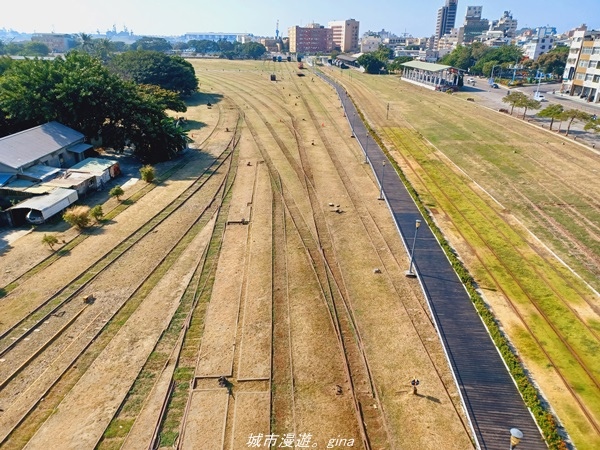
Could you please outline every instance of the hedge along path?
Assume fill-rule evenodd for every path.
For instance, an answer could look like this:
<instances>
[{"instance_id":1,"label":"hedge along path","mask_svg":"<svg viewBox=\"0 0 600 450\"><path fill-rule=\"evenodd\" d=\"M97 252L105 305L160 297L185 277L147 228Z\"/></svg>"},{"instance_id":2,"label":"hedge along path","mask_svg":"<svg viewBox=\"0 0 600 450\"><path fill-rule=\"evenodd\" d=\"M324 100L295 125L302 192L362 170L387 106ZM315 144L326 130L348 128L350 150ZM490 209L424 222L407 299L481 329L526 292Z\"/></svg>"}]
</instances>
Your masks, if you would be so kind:
<instances>
[{"instance_id":1,"label":"hedge along path","mask_svg":"<svg viewBox=\"0 0 600 450\"><path fill-rule=\"evenodd\" d=\"M248 275L244 302L237 374L238 381L257 379L269 380L271 372L272 309L272 223L271 210L272 196L269 177L264 164L260 164L254 159L257 174L255 192L253 201L250 228Z\"/></svg>"},{"instance_id":2,"label":"hedge along path","mask_svg":"<svg viewBox=\"0 0 600 450\"><path fill-rule=\"evenodd\" d=\"M101 437L112 417L126 395L160 335L167 325L178 304L179 299L192 276L210 236L211 230L208 226L196 237L177 261L155 287L121 329L59 406L58 410L40 429L28 443L29 448L40 448L49 442L60 442L63 448L93 448ZM98 402L102 398L102 408L98 410Z\"/></svg>"}]
</instances>

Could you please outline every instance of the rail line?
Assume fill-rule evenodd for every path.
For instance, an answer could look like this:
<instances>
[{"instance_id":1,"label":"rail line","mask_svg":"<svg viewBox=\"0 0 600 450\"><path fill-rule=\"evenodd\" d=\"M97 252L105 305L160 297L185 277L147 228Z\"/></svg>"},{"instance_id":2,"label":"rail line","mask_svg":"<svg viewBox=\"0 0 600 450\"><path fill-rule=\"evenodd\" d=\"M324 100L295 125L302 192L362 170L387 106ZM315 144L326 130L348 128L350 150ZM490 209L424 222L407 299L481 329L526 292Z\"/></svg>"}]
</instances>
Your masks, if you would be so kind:
<instances>
[{"instance_id":1,"label":"rail line","mask_svg":"<svg viewBox=\"0 0 600 450\"><path fill-rule=\"evenodd\" d=\"M85 281L85 285L89 285L88 284L122 255L140 241L143 236L136 235L143 231L145 237L161 222L170 214L181 207L194 193L198 191L206 184L206 170L195 180L193 184L159 214L155 216L148 222L153 224L147 228L141 227L129 236L130 243L122 248L122 253L118 255L99 270L90 279ZM206 207L197 218L174 244L173 248L177 247L182 241L201 220L205 220L207 214L212 215L211 209L214 209L215 197L213 196L212 200L207 201ZM218 167L222 167L226 162L231 161L232 150L236 143L234 133L234 138L230 141L226 148L211 166L213 168ZM55 334L47 341L42 346L34 355L29 357L28 361L32 360L51 344L52 341L58 338L67 327L63 327L59 332ZM6 379L2 382L3 391L6 391L6 386L25 366L25 362ZM167 253L131 295L130 299L144 283L168 256L169 252ZM222 191L226 180L226 177L217 188L217 192ZM80 353L76 355L73 361L79 357L85 349L83 349ZM63 304L68 303L72 296L64 300ZM10 348L5 348L3 354L12 349L12 344ZM75 292L79 292L83 286L79 286ZM19 341L23 339L23 336L14 340ZM128 300L127 298L122 305L126 304ZM19 423L23 420L24 416L19 421ZM51 386L47 390L51 390Z\"/></svg>"},{"instance_id":2,"label":"rail line","mask_svg":"<svg viewBox=\"0 0 600 450\"><path fill-rule=\"evenodd\" d=\"M494 280L497 286L511 306L523 325L527 330L539 349L553 366L554 370L577 403L579 407L593 428L600 434L600 426L557 365L555 359L551 356L535 334L523 315L497 278L484 263L480 255L474 252L475 256L490 278ZM566 340L562 333L554 325L538 303L527 291L512 270L506 266L478 231L470 226L472 230L484 244L487 249L498 261L510 275L514 282L528 298L530 303L538 312L560 341L578 362L580 366L595 386L600 389L599 382L582 361L579 355ZM421 182L425 186L430 186L424 180L404 153L399 152L405 164ZM437 182L431 180L442 195L452 204L449 197ZM408 138L415 142L417 148L423 144L408 133ZM405 152L414 153L408 146L401 144L404 148ZM361 94L361 101L373 102L368 100L368 96ZM457 209L457 213L468 223L463 213ZM446 180L458 189L453 181L446 176ZM476 205L472 204L478 213L483 214ZM458 230L462 237L468 242L462 231ZM561 302L566 303L564 299L560 296ZM378 116L378 121L383 119ZM389 132L384 130L389 137Z\"/></svg>"},{"instance_id":3,"label":"rail line","mask_svg":"<svg viewBox=\"0 0 600 450\"><path fill-rule=\"evenodd\" d=\"M6 296L20 284L38 273L40 269L46 268L60 258L58 251L45 257L27 270L7 283L5 286L0 287L0 299ZM167 178L173 173L184 167L190 161L185 153L182 161L174 166L157 175L157 182L163 178ZM217 129L221 127L224 119L222 111L222 107L219 103L219 115L217 123L206 137L200 143L196 144L199 148L212 138ZM129 191L129 198L141 196L145 195L156 187L156 183L149 183L140 187L136 190ZM120 203L104 213L105 217L115 211L123 212L125 209L123 203ZM78 239L77 245L81 244L88 236L80 234L71 241ZM65 245L70 249L75 247L68 244Z\"/></svg>"}]
</instances>

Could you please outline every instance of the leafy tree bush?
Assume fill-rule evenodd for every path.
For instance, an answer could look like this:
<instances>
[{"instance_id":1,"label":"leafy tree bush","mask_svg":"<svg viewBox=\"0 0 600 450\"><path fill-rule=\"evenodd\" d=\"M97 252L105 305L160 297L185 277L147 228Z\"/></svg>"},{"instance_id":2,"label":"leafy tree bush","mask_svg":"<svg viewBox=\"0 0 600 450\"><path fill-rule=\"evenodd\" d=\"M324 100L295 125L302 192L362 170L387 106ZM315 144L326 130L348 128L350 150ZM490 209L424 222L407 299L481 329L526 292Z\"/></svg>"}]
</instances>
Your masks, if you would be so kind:
<instances>
[{"instance_id":1,"label":"leafy tree bush","mask_svg":"<svg viewBox=\"0 0 600 450\"><path fill-rule=\"evenodd\" d=\"M92 208L91 208L89 213L91 217L92 217L98 222L101 220L104 214L101 205L97 205Z\"/></svg>"},{"instance_id":2,"label":"leafy tree bush","mask_svg":"<svg viewBox=\"0 0 600 450\"><path fill-rule=\"evenodd\" d=\"M103 146L119 150L129 145L143 162L153 163L170 159L187 146L188 139L183 129L175 125L174 120L167 116L164 109L172 105L173 99L161 91L147 89L126 81L108 71L99 60L86 53L75 51L51 61L41 60L14 61L0 78L0 136L54 120L80 131L90 139L100 139Z\"/></svg>"},{"instance_id":3,"label":"leafy tree bush","mask_svg":"<svg viewBox=\"0 0 600 450\"><path fill-rule=\"evenodd\" d=\"M116 197L117 200L120 201L120 197L124 195L124 192L121 186L119 185L118 185L114 187L109 191L109 195L112 197Z\"/></svg>"},{"instance_id":4,"label":"leafy tree bush","mask_svg":"<svg viewBox=\"0 0 600 450\"><path fill-rule=\"evenodd\" d=\"M198 83L193 66L189 62L178 56L167 55L159 51L140 50L136 51L128 51L114 56L110 61L109 66L110 70L127 80L132 80L139 84L149 84L159 86L164 89L176 92L181 95L188 96L197 91Z\"/></svg>"},{"instance_id":5,"label":"leafy tree bush","mask_svg":"<svg viewBox=\"0 0 600 450\"><path fill-rule=\"evenodd\" d=\"M140 168L140 170L141 178L148 183L151 183L155 178L155 170L153 166L149 165L146 165Z\"/></svg>"},{"instance_id":6,"label":"leafy tree bush","mask_svg":"<svg viewBox=\"0 0 600 450\"><path fill-rule=\"evenodd\" d=\"M90 224L91 219L90 216L90 208L86 206L76 206L68 209L63 215L63 219L72 226L74 226L80 229L87 228Z\"/></svg>"},{"instance_id":7,"label":"leafy tree bush","mask_svg":"<svg viewBox=\"0 0 600 450\"><path fill-rule=\"evenodd\" d=\"M552 104L545 108L537 114L538 117L549 118L551 119L550 130L552 130L553 126L555 120L560 119L563 115L564 109L562 105L558 104Z\"/></svg>"},{"instance_id":8,"label":"leafy tree bush","mask_svg":"<svg viewBox=\"0 0 600 450\"><path fill-rule=\"evenodd\" d=\"M136 50L146 50L162 52L168 51L172 49L171 45L166 39L157 37L142 37L131 45L131 49Z\"/></svg>"},{"instance_id":9,"label":"leafy tree bush","mask_svg":"<svg viewBox=\"0 0 600 450\"><path fill-rule=\"evenodd\" d=\"M45 234L43 235L42 242L43 244L48 245L51 250L54 250L54 245L57 245L59 242L58 238L54 235L50 234L51 235Z\"/></svg>"}]
</instances>

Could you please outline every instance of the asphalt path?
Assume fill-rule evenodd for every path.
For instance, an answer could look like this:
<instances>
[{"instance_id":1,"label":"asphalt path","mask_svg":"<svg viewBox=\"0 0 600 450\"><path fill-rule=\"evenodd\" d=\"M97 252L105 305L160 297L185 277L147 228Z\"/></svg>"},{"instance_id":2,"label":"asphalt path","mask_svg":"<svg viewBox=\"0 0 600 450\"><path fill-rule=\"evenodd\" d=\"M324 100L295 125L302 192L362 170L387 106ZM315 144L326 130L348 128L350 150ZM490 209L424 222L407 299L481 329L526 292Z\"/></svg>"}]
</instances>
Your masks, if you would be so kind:
<instances>
[{"instance_id":1,"label":"asphalt path","mask_svg":"<svg viewBox=\"0 0 600 450\"><path fill-rule=\"evenodd\" d=\"M375 174L380 186L380 190L390 210L408 253L414 244L414 270L427 300L462 399L477 447L485 450L509 448L510 428L518 428L525 434L520 446L529 450L543 450L547 447L535 422L518 391L516 386L477 312L460 280L407 190L380 147L367 134L367 130L357 114L355 107L344 89L323 75L318 74L336 89L354 134ZM421 220L421 226L416 230L416 220ZM420 377L426 387L427 381Z\"/></svg>"}]
</instances>

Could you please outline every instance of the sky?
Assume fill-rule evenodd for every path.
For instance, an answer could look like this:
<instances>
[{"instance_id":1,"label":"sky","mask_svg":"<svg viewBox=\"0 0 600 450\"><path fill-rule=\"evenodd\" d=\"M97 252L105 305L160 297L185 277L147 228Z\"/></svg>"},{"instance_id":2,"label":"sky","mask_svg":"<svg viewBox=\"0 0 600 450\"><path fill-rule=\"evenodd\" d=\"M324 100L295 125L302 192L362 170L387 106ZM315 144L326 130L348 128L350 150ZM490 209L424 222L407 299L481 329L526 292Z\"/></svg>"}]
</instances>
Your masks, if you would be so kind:
<instances>
[{"instance_id":1,"label":"sky","mask_svg":"<svg viewBox=\"0 0 600 450\"><path fill-rule=\"evenodd\" d=\"M278 19L280 35L287 36L288 27L316 22L326 26L329 21L353 18L360 22L360 32L387 30L399 35L406 32L416 37L431 36L434 32L438 8L444 4L445 0L177 0L29 0L25 1L1 0L0 17L0 29L12 29L20 32L103 33L114 26L120 31L125 26L137 35L153 35L176 36L191 32L216 32L249 33L259 36L274 36ZM483 6L483 18L496 21L505 10L511 11L520 27L552 26L563 32L585 23L589 29L600 29L600 0L459 0L456 27L462 24L467 6Z\"/></svg>"}]
</instances>

